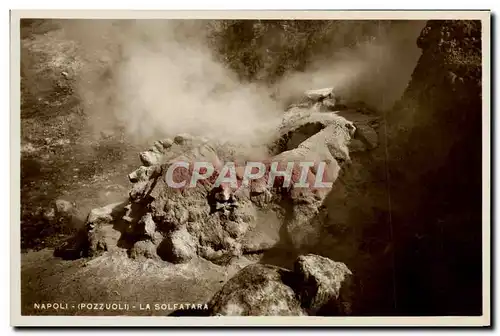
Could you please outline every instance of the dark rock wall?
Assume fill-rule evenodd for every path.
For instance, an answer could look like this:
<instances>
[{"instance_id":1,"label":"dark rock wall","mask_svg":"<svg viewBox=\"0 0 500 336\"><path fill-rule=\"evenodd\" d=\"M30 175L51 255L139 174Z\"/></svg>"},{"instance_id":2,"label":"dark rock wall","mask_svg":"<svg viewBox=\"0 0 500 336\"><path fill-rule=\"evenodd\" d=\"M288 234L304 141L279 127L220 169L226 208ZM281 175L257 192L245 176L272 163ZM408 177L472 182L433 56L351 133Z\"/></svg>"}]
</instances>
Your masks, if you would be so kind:
<instances>
[{"instance_id":1,"label":"dark rock wall","mask_svg":"<svg viewBox=\"0 0 500 336\"><path fill-rule=\"evenodd\" d=\"M388 149L389 178L394 236L395 278L395 305L397 313L415 315L462 315L481 314L482 296L482 246L481 242L482 224L482 163L481 22L458 20L443 21L431 20L423 30L417 42L423 52L403 97L389 116Z\"/></svg>"}]
</instances>

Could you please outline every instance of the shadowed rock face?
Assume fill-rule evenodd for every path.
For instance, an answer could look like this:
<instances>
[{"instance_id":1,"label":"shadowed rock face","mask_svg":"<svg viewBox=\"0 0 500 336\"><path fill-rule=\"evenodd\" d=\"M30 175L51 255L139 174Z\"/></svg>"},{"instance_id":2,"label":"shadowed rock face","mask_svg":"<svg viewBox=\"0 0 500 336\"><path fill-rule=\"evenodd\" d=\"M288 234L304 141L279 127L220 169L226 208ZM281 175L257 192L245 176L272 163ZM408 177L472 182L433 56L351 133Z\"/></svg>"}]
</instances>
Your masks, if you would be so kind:
<instances>
[{"instance_id":1,"label":"shadowed rock face","mask_svg":"<svg viewBox=\"0 0 500 336\"><path fill-rule=\"evenodd\" d=\"M224 286L209 302L209 315L261 316L278 315L286 316L301 315L351 315L352 299L351 294L353 289L352 274L346 265L317 255L310 254L301 256L296 260L294 270L290 271L276 266L257 264L247 266L227 282Z\"/></svg>"},{"instance_id":2,"label":"shadowed rock face","mask_svg":"<svg viewBox=\"0 0 500 336\"><path fill-rule=\"evenodd\" d=\"M396 270L398 301L398 310L406 314L466 315L481 314L482 252L481 235L482 231L481 196L482 125L481 70L482 63L481 46L481 22L462 20L432 20L427 24L418 40L418 45L423 51L404 96L392 112L389 133L389 163L391 178L390 186L393 202L393 219L396 248Z\"/></svg>"}]
</instances>

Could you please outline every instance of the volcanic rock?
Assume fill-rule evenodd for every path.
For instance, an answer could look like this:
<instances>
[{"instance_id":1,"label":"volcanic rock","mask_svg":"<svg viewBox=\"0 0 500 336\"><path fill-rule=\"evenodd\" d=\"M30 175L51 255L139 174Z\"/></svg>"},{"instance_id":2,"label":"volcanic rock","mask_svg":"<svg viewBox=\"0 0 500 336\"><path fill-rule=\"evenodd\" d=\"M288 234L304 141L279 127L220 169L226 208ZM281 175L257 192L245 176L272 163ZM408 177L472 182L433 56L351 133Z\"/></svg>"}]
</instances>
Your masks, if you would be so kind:
<instances>
[{"instance_id":1,"label":"volcanic rock","mask_svg":"<svg viewBox=\"0 0 500 336\"><path fill-rule=\"evenodd\" d=\"M221 259L271 248L282 239L280 232L288 234L288 241L296 248L314 246L323 232L322 223L316 219L319 209L338 177L342 167L351 161L349 146L357 130L353 122L335 113L321 113L313 111L285 112L282 124L276 135L276 141L269 145L271 157L263 157L261 161L265 169L264 177L243 185L244 157L245 149L187 134L179 134L173 138L155 142L148 150L140 155L143 165L128 176L132 184L127 204L112 204L106 207L92 210L87 221L88 250L84 254L93 256L108 249L118 239L130 241L125 246L133 246L136 241L149 241L156 246L158 257L176 263L186 262L195 257L200 257L216 262ZM235 162L237 186L226 182L217 188L212 185L224 170L226 161ZM194 165L198 162L209 162L215 169L210 177L191 184ZM277 176L273 183L268 183L272 165L277 164L277 170L284 170L292 163L292 184L285 187L283 177ZM301 162L310 162L312 165L306 175L306 182L310 185L296 185L301 175ZM272 225L265 229L256 224L271 218ZM187 163L185 167L176 166L177 161ZM149 257L153 253L138 253ZM258 234L256 230L267 232L263 235ZM177 183L180 187L174 187L171 182Z\"/></svg>"},{"instance_id":2,"label":"volcanic rock","mask_svg":"<svg viewBox=\"0 0 500 336\"><path fill-rule=\"evenodd\" d=\"M301 256L295 261L295 267L293 271L272 265L255 264L245 267L226 283L220 291L215 294L208 304L211 315L263 316L294 315L350 315L353 297L352 286L352 274L345 264L333 261L327 258L310 254Z\"/></svg>"},{"instance_id":3,"label":"volcanic rock","mask_svg":"<svg viewBox=\"0 0 500 336\"><path fill-rule=\"evenodd\" d=\"M300 285L300 296L302 301L310 315L315 315L322 310L329 313L334 313L340 315L350 315L352 312L352 298L353 294L352 273L344 263L336 262L330 259L316 255L311 254L300 256L295 263L295 273L302 275Z\"/></svg>"}]
</instances>

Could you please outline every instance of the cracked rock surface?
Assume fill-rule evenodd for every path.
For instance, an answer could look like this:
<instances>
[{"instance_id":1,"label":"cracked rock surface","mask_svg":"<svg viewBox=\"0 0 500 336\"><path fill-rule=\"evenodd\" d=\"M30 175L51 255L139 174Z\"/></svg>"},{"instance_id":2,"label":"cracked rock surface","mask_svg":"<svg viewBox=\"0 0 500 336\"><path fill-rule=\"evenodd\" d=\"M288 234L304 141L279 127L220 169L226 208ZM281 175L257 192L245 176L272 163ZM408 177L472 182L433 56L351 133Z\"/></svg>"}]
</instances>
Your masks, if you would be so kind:
<instances>
[{"instance_id":1,"label":"cracked rock surface","mask_svg":"<svg viewBox=\"0 0 500 336\"><path fill-rule=\"evenodd\" d=\"M314 110L285 112L281 126L276 133L274 142L268 145L268 155L261 160L266 170L263 177L243 184L243 173L245 168L244 149L204 138L185 134L155 142L151 148L139 155L142 166L128 175L132 185L127 202L94 209L87 218L86 231L78 236L86 236L86 244L80 244L81 255L94 256L117 247L126 248L132 258L158 258L175 263L183 263L200 256L216 263L247 253L261 252L274 246L281 240L284 232L287 240L296 248L317 244L321 234L321 224L315 219L323 201L332 187L309 187L295 186L301 175L300 162L306 161L314 163L307 175L307 181L311 186L314 182L333 183L337 179L343 166L351 161L350 150L351 143L358 130L354 123L366 128L367 120L352 112L318 112ZM166 173L173 171L171 178L175 182L190 181L195 162L210 162L216 169L210 178L198 181L194 187L174 188L166 184ZM226 183L214 188L215 179L222 173L224 162L235 162L237 186ZM271 164L277 164L278 170L284 170L289 162L293 163L291 186L283 188L283 178L277 177L273 183L268 183ZM168 170L177 162L188 162L190 167L178 167L174 170ZM323 173L318 167L319 162L326 164ZM372 145L376 146L376 141L371 136ZM372 135L364 130L363 134Z\"/></svg>"}]
</instances>

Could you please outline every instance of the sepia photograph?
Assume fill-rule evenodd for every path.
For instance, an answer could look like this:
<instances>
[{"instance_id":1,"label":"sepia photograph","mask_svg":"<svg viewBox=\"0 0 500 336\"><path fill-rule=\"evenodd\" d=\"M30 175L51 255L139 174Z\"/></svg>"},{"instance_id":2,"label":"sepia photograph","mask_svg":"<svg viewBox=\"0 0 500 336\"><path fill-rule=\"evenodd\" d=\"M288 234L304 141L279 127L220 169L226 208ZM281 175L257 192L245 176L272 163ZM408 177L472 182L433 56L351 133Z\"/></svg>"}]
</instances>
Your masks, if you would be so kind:
<instances>
[{"instance_id":1,"label":"sepia photograph","mask_svg":"<svg viewBox=\"0 0 500 336\"><path fill-rule=\"evenodd\" d=\"M296 11L180 12L158 11L76 11L11 11L11 322L12 326L145 325L165 326L246 325L350 325L490 326L490 229L490 75L490 11Z\"/></svg>"}]
</instances>

